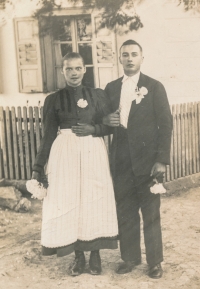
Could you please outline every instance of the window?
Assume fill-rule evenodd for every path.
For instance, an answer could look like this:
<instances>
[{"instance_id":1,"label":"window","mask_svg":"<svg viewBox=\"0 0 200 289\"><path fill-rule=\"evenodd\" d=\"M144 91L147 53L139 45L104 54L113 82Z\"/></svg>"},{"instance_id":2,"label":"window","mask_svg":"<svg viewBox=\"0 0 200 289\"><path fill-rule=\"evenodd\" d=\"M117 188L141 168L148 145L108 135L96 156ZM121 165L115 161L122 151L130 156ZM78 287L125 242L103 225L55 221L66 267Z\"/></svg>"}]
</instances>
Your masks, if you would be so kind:
<instances>
[{"instance_id":1,"label":"window","mask_svg":"<svg viewBox=\"0 0 200 289\"><path fill-rule=\"evenodd\" d=\"M61 61L63 56L69 52L78 52L83 58L85 62L86 68L86 72L83 81L84 84L91 87L95 87L94 78L93 50L93 42L91 16L84 15L86 16L68 17L56 17L54 20L53 27L55 27L53 31L53 53L55 56L55 64L56 86L56 90L65 86L65 81L63 76L61 73Z\"/></svg>"},{"instance_id":2,"label":"window","mask_svg":"<svg viewBox=\"0 0 200 289\"><path fill-rule=\"evenodd\" d=\"M44 36L40 36L38 23L36 19L30 18L19 18L15 19L15 34L19 82L19 92L51 92L65 87L65 81L61 71L61 61L63 56L69 52L77 52L81 54L85 62L86 68L86 72L83 80L83 84L90 87L99 87L104 88L107 83L118 77L116 54L116 41L114 33L106 29L98 30L99 18L91 14L78 14L77 10L71 11L72 15L59 15L66 12L66 10L60 11L58 16L53 17L53 32Z\"/></svg>"}]
</instances>

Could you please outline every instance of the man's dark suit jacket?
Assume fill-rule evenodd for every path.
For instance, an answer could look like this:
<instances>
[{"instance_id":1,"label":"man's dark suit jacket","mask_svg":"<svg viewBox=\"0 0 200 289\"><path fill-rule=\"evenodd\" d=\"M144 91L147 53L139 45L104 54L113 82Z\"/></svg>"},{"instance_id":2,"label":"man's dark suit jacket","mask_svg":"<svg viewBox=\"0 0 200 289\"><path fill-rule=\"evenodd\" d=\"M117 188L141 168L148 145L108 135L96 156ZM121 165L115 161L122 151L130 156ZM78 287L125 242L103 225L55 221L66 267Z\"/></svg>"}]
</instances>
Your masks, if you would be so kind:
<instances>
[{"instance_id":1,"label":"man's dark suit jacket","mask_svg":"<svg viewBox=\"0 0 200 289\"><path fill-rule=\"evenodd\" d=\"M172 129L172 118L166 92L164 87L160 82L141 73L138 84L138 88L144 87L147 88L148 92L138 105L135 100L132 103L129 116L127 129L130 153L133 172L135 176L150 175L151 170L156 161L162 163L169 164L170 160L171 133ZM119 107L122 84L122 77L107 84L105 91L109 100L112 112L115 112ZM118 128L115 128L113 134L113 138L111 150L111 170L114 177L115 174L115 165L117 146L119 140L118 137Z\"/></svg>"}]
</instances>

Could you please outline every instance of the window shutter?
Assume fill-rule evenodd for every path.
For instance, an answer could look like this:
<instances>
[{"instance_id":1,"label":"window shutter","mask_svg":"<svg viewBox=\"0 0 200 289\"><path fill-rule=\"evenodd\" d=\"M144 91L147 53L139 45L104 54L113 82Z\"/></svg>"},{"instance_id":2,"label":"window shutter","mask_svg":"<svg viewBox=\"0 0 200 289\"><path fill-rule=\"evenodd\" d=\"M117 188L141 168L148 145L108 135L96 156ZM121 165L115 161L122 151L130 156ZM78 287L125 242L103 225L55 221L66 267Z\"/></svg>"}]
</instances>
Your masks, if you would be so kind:
<instances>
[{"instance_id":1,"label":"window shutter","mask_svg":"<svg viewBox=\"0 0 200 289\"><path fill-rule=\"evenodd\" d=\"M52 37L48 34L47 34L40 39L41 48L42 52L43 78L43 88L44 92L51 92L56 90L56 84L55 65L53 50L53 41Z\"/></svg>"},{"instance_id":2,"label":"window shutter","mask_svg":"<svg viewBox=\"0 0 200 289\"><path fill-rule=\"evenodd\" d=\"M111 31L106 28L104 28L100 30L98 30L98 28L100 24L100 17L93 15L93 25L94 29L93 33L94 41L94 53L93 57L95 62L95 65L96 87L100 87L100 88L104 89L107 83L117 78L118 76L117 68L116 49L116 43L115 34Z\"/></svg>"},{"instance_id":3,"label":"window shutter","mask_svg":"<svg viewBox=\"0 0 200 289\"><path fill-rule=\"evenodd\" d=\"M39 34L38 21L32 18L19 18L15 20L15 30L16 48L18 69L19 83L19 88L20 92L42 92L43 88L42 81L42 75L41 58L40 51Z\"/></svg>"}]
</instances>

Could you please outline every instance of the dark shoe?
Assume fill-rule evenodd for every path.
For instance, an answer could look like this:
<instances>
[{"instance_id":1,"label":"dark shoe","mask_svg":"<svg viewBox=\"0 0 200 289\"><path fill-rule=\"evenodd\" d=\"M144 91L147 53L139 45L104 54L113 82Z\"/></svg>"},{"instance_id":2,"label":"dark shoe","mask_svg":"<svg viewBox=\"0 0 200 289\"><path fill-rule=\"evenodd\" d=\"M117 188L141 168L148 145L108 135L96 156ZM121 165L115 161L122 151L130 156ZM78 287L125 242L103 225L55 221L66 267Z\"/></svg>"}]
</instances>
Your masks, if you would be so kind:
<instances>
[{"instance_id":1,"label":"dark shoe","mask_svg":"<svg viewBox=\"0 0 200 289\"><path fill-rule=\"evenodd\" d=\"M90 269L90 274L95 275L100 275L102 270L101 267L101 259L99 253L99 251L91 251L89 263Z\"/></svg>"},{"instance_id":2,"label":"dark shoe","mask_svg":"<svg viewBox=\"0 0 200 289\"><path fill-rule=\"evenodd\" d=\"M85 266L85 256L83 252L81 251L75 251L75 255L76 255L74 264L73 265L71 269L70 268L71 272L71 276L77 276L83 273Z\"/></svg>"},{"instance_id":3,"label":"dark shoe","mask_svg":"<svg viewBox=\"0 0 200 289\"><path fill-rule=\"evenodd\" d=\"M149 273L149 277L156 279L157 279L161 278L163 274L163 270L162 269L161 264L157 264L156 266L150 268Z\"/></svg>"},{"instance_id":4,"label":"dark shoe","mask_svg":"<svg viewBox=\"0 0 200 289\"><path fill-rule=\"evenodd\" d=\"M117 274L125 274L131 272L134 267L142 263L140 262L135 263L137 262L127 261L119 265L118 269L116 271Z\"/></svg>"}]
</instances>

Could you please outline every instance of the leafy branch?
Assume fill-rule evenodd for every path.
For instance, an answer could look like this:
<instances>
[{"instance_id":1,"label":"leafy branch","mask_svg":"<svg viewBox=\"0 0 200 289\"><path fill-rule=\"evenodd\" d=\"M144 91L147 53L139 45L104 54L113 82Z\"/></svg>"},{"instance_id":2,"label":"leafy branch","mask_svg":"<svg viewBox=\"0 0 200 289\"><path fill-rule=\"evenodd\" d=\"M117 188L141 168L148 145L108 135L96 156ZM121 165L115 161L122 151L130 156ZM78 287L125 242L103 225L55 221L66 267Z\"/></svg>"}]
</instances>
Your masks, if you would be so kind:
<instances>
[{"instance_id":1,"label":"leafy branch","mask_svg":"<svg viewBox=\"0 0 200 289\"><path fill-rule=\"evenodd\" d=\"M198 11L200 11L200 0L179 0L179 5L183 4L186 11L194 9Z\"/></svg>"},{"instance_id":2,"label":"leafy branch","mask_svg":"<svg viewBox=\"0 0 200 289\"><path fill-rule=\"evenodd\" d=\"M146 0L68 0L72 5L81 4L85 7L95 7L101 11L101 20L100 25L98 29L106 27L112 30L118 31L126 33L129 31L136 30L143 27L143 25L139 15L136 13L135 6L141 2ZM57 18L54 14L54 10L62 9L62 5L58 5L55 0L37 0L37 5L39 8L34 12L33 16L39 20L41 34L45 35L46 34L51 33L56 29L55 25L57 21L56 18ZM183 4L186 11L191 10L200 11L200 0L175 0L179 5ZM12 5L14 9L17 4L18 0L4 0L4 6L8 5Z\"/></svg>"},{"instance_id":3,"label":"leafy branch","mask_svg":"<svg viewBox=\"0 0 200 289\"><path fill-rule=\"evenodd\" d=\"M118 27L125 29L125 32L136 30L143 26L140 18L137 14L135 10L135 3L138 3L143 0L69 0L74 7L77 3L82 3L83 7L95 7L101 11L101 20L100 24L98 28L99 29L106 27L112 30L113 29L117 30ZM39 20L40 26L40 30L42 34L51 33L55 26L54 25L56 21L56 16L52 15L55 9L62 9L61 5L56 4L55 0L38 0L38 4L41 8L37 9L33 16Z\"/></svg>"}]
</instances>

